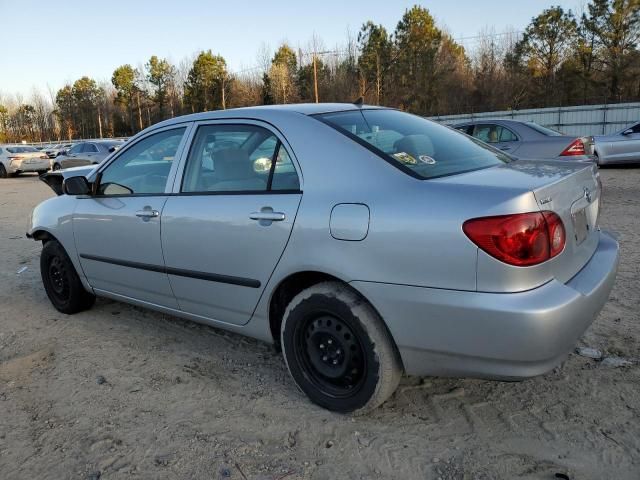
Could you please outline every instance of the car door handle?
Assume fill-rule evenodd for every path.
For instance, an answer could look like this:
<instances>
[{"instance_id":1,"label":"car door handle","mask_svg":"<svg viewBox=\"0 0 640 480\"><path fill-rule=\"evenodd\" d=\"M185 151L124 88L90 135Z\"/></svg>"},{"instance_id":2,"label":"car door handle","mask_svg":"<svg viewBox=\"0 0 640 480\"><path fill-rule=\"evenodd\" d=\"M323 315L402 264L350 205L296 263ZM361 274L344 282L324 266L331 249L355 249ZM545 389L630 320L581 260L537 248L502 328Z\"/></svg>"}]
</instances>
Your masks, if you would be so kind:
<instances>
[{"instance_id":1,"label":"car door handle","mask_svg":"<svg viewBox=\"0 0 640 480\"><path fill-rule=\"evenodd\" d=\"M501 150L504 151L510 150L512 148L509 146L502 146L498 148Z\"/></svg>"},{"instance_id":2,"label":"car door handle","mask_svg":"<svg viewBox=\"0 0 640 480\"><path fill-rule=\"evenodd\" d=\"M159 212L156 210L146 209L135 212L137 213L134 214L138 217L146 219L150 218L154 218L159 216Z\"/></svg>"},{"instance_id":3,"label":"car door handle","mask_svg":"<svg viewBox=\"0 0 640 480\"><path fill-rule=\"evenodd\" d=\"M264 221L284 221L286 217L285 213L279 212L260 211L262 212L254 212L250 214L249 218L253 220Z\"/></svg>"}]
</instances>

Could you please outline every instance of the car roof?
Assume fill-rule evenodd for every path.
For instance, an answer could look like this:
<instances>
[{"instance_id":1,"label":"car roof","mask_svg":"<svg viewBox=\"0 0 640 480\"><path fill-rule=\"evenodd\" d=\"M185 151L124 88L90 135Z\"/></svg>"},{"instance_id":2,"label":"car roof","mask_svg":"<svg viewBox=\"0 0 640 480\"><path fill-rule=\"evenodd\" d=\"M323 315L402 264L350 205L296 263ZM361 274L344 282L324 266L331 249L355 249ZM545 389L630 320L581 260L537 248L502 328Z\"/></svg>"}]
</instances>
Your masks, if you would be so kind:
<instances>
[{"instance_id":1,"label":"car roof","mask_svg":"<svg viewBox=\"0 0 640 480\"><path fill-rule=\"evenodd\" d=\"M296 115L308 115L365 109L385 109L385 107L374 106L370 105L359 105L352 103L297 103L299 104L271 105L267 105L219 110L196 113L173 118L154 125L154 127L165 126L185 122L209 120L229 118L236 118L239 116L255 116L261 118L271 112L279 112L290 113Z\"/></svg>"}]
</instances>

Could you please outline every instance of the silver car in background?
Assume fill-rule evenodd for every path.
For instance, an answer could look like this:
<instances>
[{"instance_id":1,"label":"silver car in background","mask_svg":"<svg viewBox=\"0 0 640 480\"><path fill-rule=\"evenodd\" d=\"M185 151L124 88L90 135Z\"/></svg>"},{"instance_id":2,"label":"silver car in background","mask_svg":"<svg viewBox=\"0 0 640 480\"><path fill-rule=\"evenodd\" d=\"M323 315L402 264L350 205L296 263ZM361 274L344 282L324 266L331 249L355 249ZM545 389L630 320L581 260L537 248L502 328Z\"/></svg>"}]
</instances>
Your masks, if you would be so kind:
<instances>
[{"instance_id":1,"label":"silver car in background","mask_svg":"<svg viewBox=\"0 0 640 480\"><path fill-rule=\"evenodd\" d=\"M636 123L610 135L600 135L594 137L596 161L599 165L626 164L640 163L640 123Z\"/></svg>"},{"instance_id":2,"label":"silver car in background","mask_svg":"<svg viewBox=\"0 0 640 480\"><path fill-rule=\"evenodd\" d=\"M120 140L96 140L92 141L84 141L77 143L67 151L59 155L51 160L51 170L57 170L88 165L96 165L102 162L112 153L116 151L122 146L124 142Z\"/></svg>"},{"instance_id":3,"label":"silver car in background","mask_svg":"<svg viewBox=\"0 0 640 480\"><path fill-rule=\"evenodd\" d=\"M4 178L17 175L21 173L34 172L41 174L45 172L49 169L49 160L47 155L32 146L19 144L0 144L0 178Z\"/></svg>"},{"instance_id":4,"label":"silver car in background","mask_svg":"<svg viewBox=\"0 0 640 480\"><path fill-rule=\"evenodd\" d=\"M413 375L464 376L515 380L542 374L561 362L601 310L613 286L618 262L618 243L597 225L601 192L597 167L589 162L513 161L478 140L422 118L395 110L349 104L313 104L248 108L194 114L162 122L139 133L99 167L49 173L42 177L59 194L34 209L27 235L44 243L40 261L44 287L54 307L68 315L91 307L97 294L254 337L280 346L294 382L318 405L340 412L363 412L378 406L394 392L403 372Z\"/></svg>"},{"instance_id":5,"label":"silver car in background","mask_svg":"<svg viewBox=\"0 0 640 480\"><path fill-rule=\"evenodd\" d=\"M589 136L576 137L564 134L533 122L528 122L505 119L483 119L474 121L451 125L452 127L481 140L507 153L517 159L539 160L544 159L595 161L593 137Z\"/></svg>"}]
</instances>

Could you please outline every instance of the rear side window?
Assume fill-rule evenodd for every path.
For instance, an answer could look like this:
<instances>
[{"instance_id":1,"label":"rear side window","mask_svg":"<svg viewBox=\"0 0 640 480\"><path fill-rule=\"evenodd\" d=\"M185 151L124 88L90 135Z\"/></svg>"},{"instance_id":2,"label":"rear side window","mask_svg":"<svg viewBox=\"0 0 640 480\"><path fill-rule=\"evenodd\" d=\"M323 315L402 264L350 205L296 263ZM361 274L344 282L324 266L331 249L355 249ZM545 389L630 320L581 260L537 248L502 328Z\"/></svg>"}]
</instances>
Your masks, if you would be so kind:
<instances>
[{"instance_id":1,"label":"rear side window","mask_svg":"<svg viewBox=\"0 0 640 480\"><path fill-rule=\"evenodd\" d=\"M39 151L36 148L28 146L18 146L16 147L7 147L7 151L10 153L28 153L35 152Z\"/></svg>"},{"instance_id":2,"label":"rear side window","mask_svg":"<svg viewBox=\"0 0 640 480\"><path fill-rule=\"evenodd\" d=\"M350 138L371 150L406 173L417 178L426 179L456 174L498 165L510 161L508 157L477 141L454 130L417 116L395 110L373 109L320 114L314 117L333 127Z\"/></svg>"},{"instance_id":3,"label":"rear side window","mask_svg":"<svg viewBox=\"0 0 640 480\"><path fill-rule=\"evenodd\" d=\"M243 193L290 190L299 191L299 180L295 169L284 147L277 137L267 129L252 125L230 125L216 124L199 127L191 147L183 180L181 191L189 193L221 193L230 192Z\"/></svg>"},{"instance_id":4,"label":"rear side window","mask_svg":"<svg viewBox=\"0 0 640 480\"><path fill-rule=\"evenodd\" d=\"M517 141L518 139L516 135L509 129L500 125L494 124L482 124L476 126L473 133L473 136L487 143L497 143Z\"/></svg>"}]
</instances>

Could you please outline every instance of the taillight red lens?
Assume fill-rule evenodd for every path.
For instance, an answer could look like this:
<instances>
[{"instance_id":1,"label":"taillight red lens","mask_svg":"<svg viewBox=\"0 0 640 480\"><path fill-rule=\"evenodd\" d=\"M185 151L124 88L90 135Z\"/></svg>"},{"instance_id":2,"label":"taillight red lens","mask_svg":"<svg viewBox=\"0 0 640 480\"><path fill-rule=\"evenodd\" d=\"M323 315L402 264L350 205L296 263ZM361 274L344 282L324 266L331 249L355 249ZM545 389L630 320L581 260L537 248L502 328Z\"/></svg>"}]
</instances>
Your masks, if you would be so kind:
<instances>
[{"instance_id":1,"label":"taillight red lens","mask_svg":"<svg viewBox=\"0 0 640 480\"><path fill-rule=\"evenodd\" d=\"M582 139L578 138L571 143L560 155L563 156L568 156L585 155L586 153L585 146Z\"/></svg>"},{"instance_id":2,"label":"taillight red lens","mask_svg":"<svg viewBox=\"0 0 640 480\"><path fill-rule=\"evenodd\" d=\"M463 225L463 231L475 244L488 254L508 264L516 266L530 266L539 264L555 256L563 250L566 241L564 227L560 218L554 212L546 211L478 218L466 221Z\"/></svg>"},{"instance_id":3,"label":"taillight red lens","mask_svg":"<svg viewBox=\"0 0 640 480\"><path fill-rule=\"evenodd\" d=\"M543 214L547 225L549 237L550 249L550 259L562 252L566 243L566 236L564 226L558 215L549 211L545 211Z\"/></svg>"}]
</instances>

